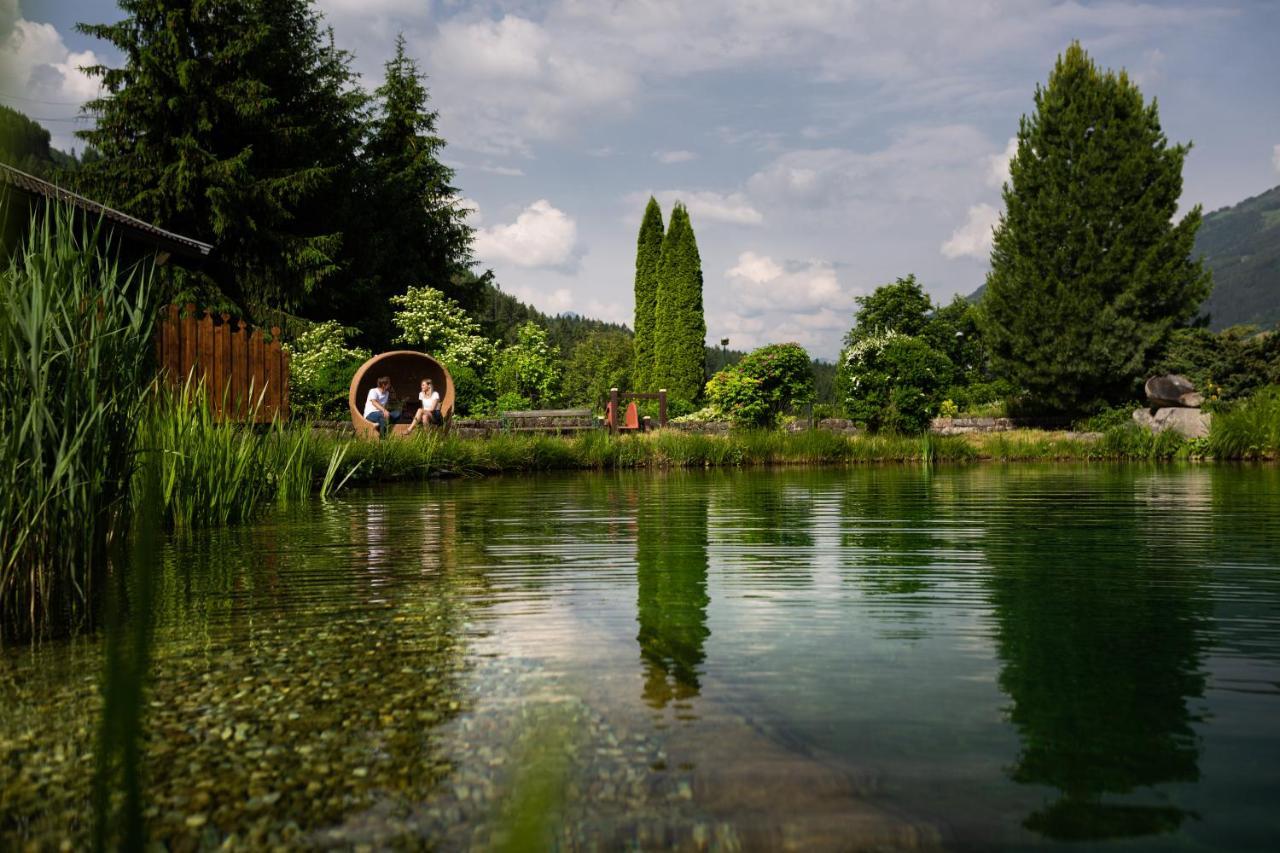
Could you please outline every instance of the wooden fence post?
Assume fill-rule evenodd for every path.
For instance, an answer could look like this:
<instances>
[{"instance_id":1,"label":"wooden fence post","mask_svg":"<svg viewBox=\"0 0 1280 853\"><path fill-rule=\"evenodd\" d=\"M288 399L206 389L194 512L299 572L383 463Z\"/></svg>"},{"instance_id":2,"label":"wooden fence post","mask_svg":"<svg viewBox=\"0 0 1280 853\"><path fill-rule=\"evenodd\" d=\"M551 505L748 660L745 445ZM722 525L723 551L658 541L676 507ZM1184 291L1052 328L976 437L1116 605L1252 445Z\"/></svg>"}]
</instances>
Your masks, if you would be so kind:
<instances>
[{"instance_id":1,"label":"wooden fence post","mask_svg":"<svg viewBox=\"0 0 1280 853\"><path fill-rule=\"evenodd\" d=\"M661 427L667 426L667 389L659 389L659 423Z\"/></svg>"},{"instance_id":2,"label":"wooden fence post","mask_svg":"<svg viewBox=\"0 0 1280 853\"><path fill-rule=\"evenodd\" d=\"M615 387L610 389L610 399L612 415L612 419L609 424L609 429L611 433L616 432L619 424L620 415L619 408L619 389Z\"/></svg>"}]
</instances>

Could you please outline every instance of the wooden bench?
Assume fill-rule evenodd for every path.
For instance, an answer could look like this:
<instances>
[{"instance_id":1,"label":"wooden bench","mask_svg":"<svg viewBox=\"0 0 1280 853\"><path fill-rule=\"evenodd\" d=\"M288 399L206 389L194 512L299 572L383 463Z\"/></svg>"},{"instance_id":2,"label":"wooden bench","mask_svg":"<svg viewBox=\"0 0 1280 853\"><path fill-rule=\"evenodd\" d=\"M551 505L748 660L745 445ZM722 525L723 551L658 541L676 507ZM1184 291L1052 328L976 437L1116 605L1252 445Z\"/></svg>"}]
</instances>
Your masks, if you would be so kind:
<instances>
[{"instance_id":1,"label":"wooden bench","mask_svg":"<svg viewBox=\"0 0 1280 853\"><path fill-rule=\"evenodd\" d=\"M506 423L509 430L513 432L540 432L561 434L596 429L594 414L588 409L562 409L560 410L535 410L502 412L500 416Z\"/></svg>"}]
</instances>

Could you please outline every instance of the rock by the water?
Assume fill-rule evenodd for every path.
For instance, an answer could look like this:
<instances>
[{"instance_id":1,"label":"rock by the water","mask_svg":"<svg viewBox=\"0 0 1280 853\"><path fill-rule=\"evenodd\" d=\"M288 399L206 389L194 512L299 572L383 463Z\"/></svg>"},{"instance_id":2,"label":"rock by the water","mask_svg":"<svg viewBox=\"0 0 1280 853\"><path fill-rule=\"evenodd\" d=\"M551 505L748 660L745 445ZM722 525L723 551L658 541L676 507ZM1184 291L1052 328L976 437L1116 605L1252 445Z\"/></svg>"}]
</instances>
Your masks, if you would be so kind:
<instances>
[{"instance_id":1,"label":"rock by the water","mask_svg":"<svg viewBox=\"0 0 1280 853\"><path fill-rule=\"evenodd\" d=\"M1211 423L1211 415L1198 408L1173 406L1159 408L1153 413L1143 407L1133 411L1133 418L1139 425L1157 433L1169 430L1176 432L1187 438L1203 438L1208 436Z\"/></svg>"},{"instance_id":2,"label":"rock by the water","mask_svg":"<svg viewBox=\"0 0 1280 853\"><path fill-rule=\"evenodd\" d=\"M1153 407L1175 407L1189 405L1182 402L1182 397L1196 393L1194 386L1185 376L1175 374L1150 377L1144 385L1145 394Z\"/></svg>"}]
</instances>

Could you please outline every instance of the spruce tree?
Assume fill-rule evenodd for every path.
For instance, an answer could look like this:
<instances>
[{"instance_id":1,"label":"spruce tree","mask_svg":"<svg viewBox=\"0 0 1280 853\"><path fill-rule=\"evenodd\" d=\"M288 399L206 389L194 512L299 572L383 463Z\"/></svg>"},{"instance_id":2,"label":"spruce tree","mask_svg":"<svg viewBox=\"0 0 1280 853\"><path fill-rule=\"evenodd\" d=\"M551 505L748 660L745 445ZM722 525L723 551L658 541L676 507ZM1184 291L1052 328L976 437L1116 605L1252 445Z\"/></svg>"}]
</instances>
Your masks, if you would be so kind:
<instances>
[{"instance_id":1,"label":"spruce tree","mask_svg":"<svg viewBox=\"0 0 1280 853\"><path fill-rule=\"evenodd\" d=\"M703 392L706 330L702 296L702 273L696 239L684 204L676 203L672 211L659 262L654 335L654 366L650 381L652 385L666 388L673 399L693 403Z\"/></svg>"},{"instance_id":2,"label":"spruce tree","mask_svg":"<svg viewBox=\"0 0 1280 853\"><path fill-rule=\"evenodd\" d=\"M1209 276L1190 252L1201 217L1199 206L1174 223L1182 187L1182 167L1190 145L1170 145L1160 126L1156 101L1147 104L1125 72L1100 71L1076 42L1059 58L1046 87L1036 89L1034 114L1022 118L1004 197L1006 209L995 234L991 268L982 305L982 325L997 372L1027 391L1035 404L1050 411L1076 412L1132 398L1146 366L1174 328L1190 320L1209 291Z\"/></svg>"},{"instance_id":3,"label":"spruce tree","mask_svg":"<svg viewBox=\"0 0 1280 853\"><path fill-rule=\"evenodd\" d=\"M649 197L638 235L634 286L635 304L633 382L635 388L645 391L651 390L654 366L654 329L658 281L658 268L663 246L664 228L660 206L654 198Z\"/></svg>"},{"instance_id":4,"label":"spruce tree","mask_svg":"<svg viewBox=\"0 0 1280 853\"><path fill-rule=\"evenodd\" d=\"M428 107L429 96L416 62L407 55L403 35L397 38L395 56L386 63L384 83L376 90L377 108L364 149L361 168L364 216L359 217L359 272L365 277L355 286L331 293L327 313L333 316L358 316L367 335L384 340L390 336L388 298L406 292L410 286L428 285L455 299L462 295L454 284L455 276L469 267L472 230L457 202L458 191L453 187L454 172L438 159L446 142L437 132L438 113Z\"/></svg>"},{"instance_id":5,"label":"spruce tree","mask_svg":"<svg viewBox=\"0 0 1280 853\"><path fill-rule=\"evenodd\" d=\"M319 15L306 0L120 0L126 19L115 24L79 25L80 31L107 41L126 59L120 68L96 66L87 70L101 80L106 94L85 106L96 118L96 127L77 134L101 153L101 159L84 167L82 183L93 196L164 228L215 243L224 272L216 282L245 308L256 305L294 309L306 304L309 296L338 273L346 260L343 230L349 211L355 160L363 131L365 97L356 86L348 55L336 48Z\"/></svg>"}]
</instances>

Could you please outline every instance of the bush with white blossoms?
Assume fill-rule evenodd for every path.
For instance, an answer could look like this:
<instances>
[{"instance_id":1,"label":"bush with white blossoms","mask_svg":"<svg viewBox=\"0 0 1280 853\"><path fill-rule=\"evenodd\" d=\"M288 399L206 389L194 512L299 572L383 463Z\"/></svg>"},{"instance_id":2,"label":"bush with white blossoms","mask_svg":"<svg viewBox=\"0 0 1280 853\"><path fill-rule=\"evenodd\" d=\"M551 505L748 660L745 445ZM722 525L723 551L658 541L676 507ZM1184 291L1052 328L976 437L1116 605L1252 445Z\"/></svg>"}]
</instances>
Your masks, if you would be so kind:
<instances>
[{"instance_id":1,"label":"bush with white blossoms","mask_svg":"<svg viewBox=\"0 0 1280 853\"><path fill-rule=\"evenodd\" d=\"M480 334L480 325L469 316L459 304L438 290L427 286L410 287L405 294L391 297L391 303L399 308L393 315L393 321L401 331L394 342L412 345L448 364L466 366L482 374L492 363L496 353L495 343Z\"/></svg>"},{"instance_id":2,"label":"bush with white blossoms","mask_svg":"<svg viewBox=\"0 0 1280 853\"><path fill-rule=\"evenodd\" d=\"M337 321L331 320L316 324L301 334L291 343L285 345L290 354L290 380L291 404L299 413L317 416L343 408L351 376L356 368L371 356L368 350L346 346L348 339L354 332L341 326Z\"/></svg>"},{"instance_id":3,"label":"bush with white blossoms","mask_svg":"<svg viewBox=\"0 0 1280 853\"><path fill-rule=\"evenodd\" d=\"M844 406L850 416L874 431L884 430L906 433L922 432L940 406L943 393L951 384L955 368L947 356L933 348L922 338L887 331L870 335L851 344L841 355L839 385L842 389Z\"/></svg>"}]
</instances>

